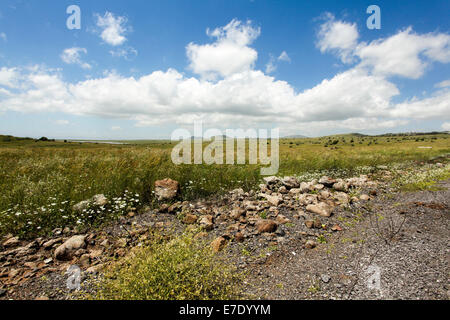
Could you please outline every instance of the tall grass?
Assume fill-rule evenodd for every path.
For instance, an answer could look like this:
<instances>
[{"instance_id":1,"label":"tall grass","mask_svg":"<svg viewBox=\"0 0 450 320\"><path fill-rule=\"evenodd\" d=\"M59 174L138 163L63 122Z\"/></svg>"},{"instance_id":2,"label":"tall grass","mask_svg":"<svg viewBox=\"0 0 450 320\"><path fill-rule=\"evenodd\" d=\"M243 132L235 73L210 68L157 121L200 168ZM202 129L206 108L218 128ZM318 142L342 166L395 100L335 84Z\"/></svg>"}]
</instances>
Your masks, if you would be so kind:
<instances>
[{"instance_id":1,"label":"tall grass","mask_svg":"<svg viewBox=\"0 0 450 320\"><path fill-rule=\"evenodd\" d=\"M125 148L102 147L90 149L39 149L29 150L25 149L3 150L0 155L0 234L11 232L22 236L41 234L47 234L56 227L75 226L91 226L123 213L130 209L155 202L152 191L155 180L170 177L180 182L182 187L180 198L188 200L220 192L237 186L248 188L254 185L259 178L257 166L205 166L173 165L170 159L170 152L166 150L133 147ZM134 195L131 204L108 214L111 208L96 210L86 219L79 219L72 210L73 205L96 194L104 194L108 199L119 198L125 199L127 194ZM140 201L135 203L136 197Z\"/></svg>"}]
</instances>

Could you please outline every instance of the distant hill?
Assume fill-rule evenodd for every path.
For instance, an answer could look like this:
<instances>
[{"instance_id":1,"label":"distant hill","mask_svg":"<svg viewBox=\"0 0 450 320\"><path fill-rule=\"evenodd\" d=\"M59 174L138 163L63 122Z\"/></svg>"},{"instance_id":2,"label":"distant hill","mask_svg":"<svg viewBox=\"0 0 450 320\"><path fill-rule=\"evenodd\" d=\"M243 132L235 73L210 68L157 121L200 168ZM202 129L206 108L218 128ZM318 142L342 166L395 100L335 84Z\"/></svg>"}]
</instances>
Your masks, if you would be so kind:
<instances>
[{"instance_id":1,"label":"distant hill","mask_svg":"<svg viewBox=\"0 0 450 320\"><path fill-rule=\"evenodd\" d=\"M9 135L0 135L0 142L13 142L29 140L34 140L34 139L27 137L16 137Z\"/></svg>"},{"instance_id":2,"label":"distant hill","mask_svg":"<svg viewBox=\"0 0 450 320\"><path fill-rule=\"evenodd\" d=\"M310 137L302 135L290 135L282 137L282 139L317 139L357 137L388 137L432 135L448 135L450 132L448 131L433 131L429 132L413 132L391 133L387 133L375 135L370 135L358 133L353 133L339 134L316 137ZM55 142L55 139L49 139L45 137L42 137L38 139L27 137L17 137L10 135L0 135L0 143L17 142L33 142L42 141ZM150 141L157 142L170 142L170 139L158 139L126 140L91 140L87 139L82 141L89 142L99 142L97 143L106 142L108 143L113 142L119 142L128 144L133 143L141 144L146 143ZM197 140L203 138L199 137L191 136L190 140ZM224 140L233 138L225 135L221 135ZM64 140L64 142L70 141L77 142L81 142L81 140ZM62 142L62 139L58 139L58 141Z\"/></svg>"},{"instance_id":3,"label":"distant hill","mask_svg":"<svg viewBox=\"0 0 450 320\"><path fill-rule=\"evenodd\" d=\"M284 138L292 139L301 138L309 138L309 137L302 135L291 135L287 136L282 137Z\"/></svg>"},{"instance_id":4,"label":"distant hill","mask_svg":"<svg viewBox=\"0 0 450 320\"><path fill-rule=\"evenodd\" d=\"M367 135L359 133L350 133L347 135L358 136L367 136Z\"/></svg>"},{"instance_id":5,"label":"distant hill","mask_svg":"<svg viewBox=\"0 0 450 320\"><path fill-rule=\"evenodd\" d=\"M397 133L387 133L378 135L376 135L381 137L398 136L410 136L425 135L429 135L444 134L448 134L448 131L433 131L429 132L415 132Z\"/></svg>"}]
</instances>

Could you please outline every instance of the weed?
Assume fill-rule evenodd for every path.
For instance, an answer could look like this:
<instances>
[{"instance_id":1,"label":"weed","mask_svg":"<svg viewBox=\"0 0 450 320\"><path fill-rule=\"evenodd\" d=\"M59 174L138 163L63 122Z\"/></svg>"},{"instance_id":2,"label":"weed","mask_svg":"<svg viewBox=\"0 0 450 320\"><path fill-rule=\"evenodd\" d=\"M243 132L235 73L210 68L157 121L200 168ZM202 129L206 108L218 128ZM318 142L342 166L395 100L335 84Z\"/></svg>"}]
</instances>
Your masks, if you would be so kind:
<instances>
[{"instance_id":1,"label":"weed","mask_svg":"<svg viewBox=\"0 0 450 320\"><path fill-rule=\"evenodd\" d=\"M317 241L322 244L327 243L327 239L326 239L325 235L322 234L317 237Z\"/></svg>"},{"instance_id":2,"label":"weed","mask_svg":"<svg viewBox=\"0 0 450 320\"><path fill-rule=\"evenodd\" d=\"M201 242L195 241L191 234L185 234L166 241L163 237L155 235L151 244L147 246L134 248L128 256L118 261L105 271L104 277L98 285L97 293L89 297L95 299L120 300L198 300L221 299L235 299L240 297L243 275L228 263L222 263L219 257L213 253L210 247Z\"/></svg>"}]
</instances>

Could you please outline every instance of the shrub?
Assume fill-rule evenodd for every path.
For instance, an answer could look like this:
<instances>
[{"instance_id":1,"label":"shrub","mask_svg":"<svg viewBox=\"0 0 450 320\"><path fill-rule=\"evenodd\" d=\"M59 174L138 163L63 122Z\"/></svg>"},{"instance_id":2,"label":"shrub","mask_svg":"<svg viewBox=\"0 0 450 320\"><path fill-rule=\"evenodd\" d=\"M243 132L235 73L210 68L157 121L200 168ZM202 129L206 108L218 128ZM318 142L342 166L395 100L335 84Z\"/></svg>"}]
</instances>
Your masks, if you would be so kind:
<instances>
[{"instance_id":1,"label":"shrub","mask_svg":"<svg viewBox=\"0 0 450 320\"><path fill-rule=\"evenodd\" d=\"M94 299L120 300L190 300L233 299L240 297L242 274L236 272L235 268L228 263L222 263L220 257L214 254L211 248L204 243L195 240L191 234L185 234L167 241L156 235L156 241L147 246L135 248L129 256L119 261L107 270L96 294Z\"/></svg>"}]
</instances>

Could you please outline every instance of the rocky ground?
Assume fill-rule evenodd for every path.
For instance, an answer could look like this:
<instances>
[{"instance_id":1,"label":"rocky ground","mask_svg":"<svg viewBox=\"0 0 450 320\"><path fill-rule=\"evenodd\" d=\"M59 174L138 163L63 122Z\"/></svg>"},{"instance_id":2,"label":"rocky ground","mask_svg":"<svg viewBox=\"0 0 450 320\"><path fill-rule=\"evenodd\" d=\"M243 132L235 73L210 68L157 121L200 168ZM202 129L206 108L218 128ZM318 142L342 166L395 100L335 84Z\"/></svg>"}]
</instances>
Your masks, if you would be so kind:
<instances>
[{"instance_id":1,"label":"rocky ground","mask_svg":"<svg viewBox=\"0 0 450 320\"><path fill-rule=\"evenodd\" d=\"M79 267L82 283L88 290L90 281L106 265L117 258L126 255L130 247L141 245L150 240L152 229L169 235L191 228L198 238L207 241L218 254L225 255L247 274L247 293L250 298L277 299L449 299L449 290L449 181L443 182L441 191L408 193L394 193L389 187L390 171L383 171L376 176L364 176L342 179L327 177L307 182L300 182L294 177L266 177L258 190L246 192L240 189L234 190L224 196L190 202L177 202L170 205L162 204L159 209L134 212L102 229L80 234L72 229L55 229L53 237L22 241L11 235L3 239L0 249L0 299L66 299L74 296L69 288L74 265ZM157 182L157 197L162 201L175 197L178 183L168 179ZM98 194L90 202L104 202L109 200Z\"/></svg>"},{"instance_id":2,"label":"rocky ground","mask_svg":"<svg viewBox=\"0 0 450 320\"><path fill-rule=\"evenodd\" d=\"M432 192L428 191L407 193L387 194L381 196L355 213L349 215L343 231L330 235L326 244L322 244L313 250L299 250L299 246L292 242L275 252L262 264L253 268L250 294L265 299L450 299L449 265L450 231L450 180L439 183L444 190ZM383 217L382 221L375 222L377 216ZM378 282L376 276L377 271L380 276Z\"/></svg>"}]
</instances>

